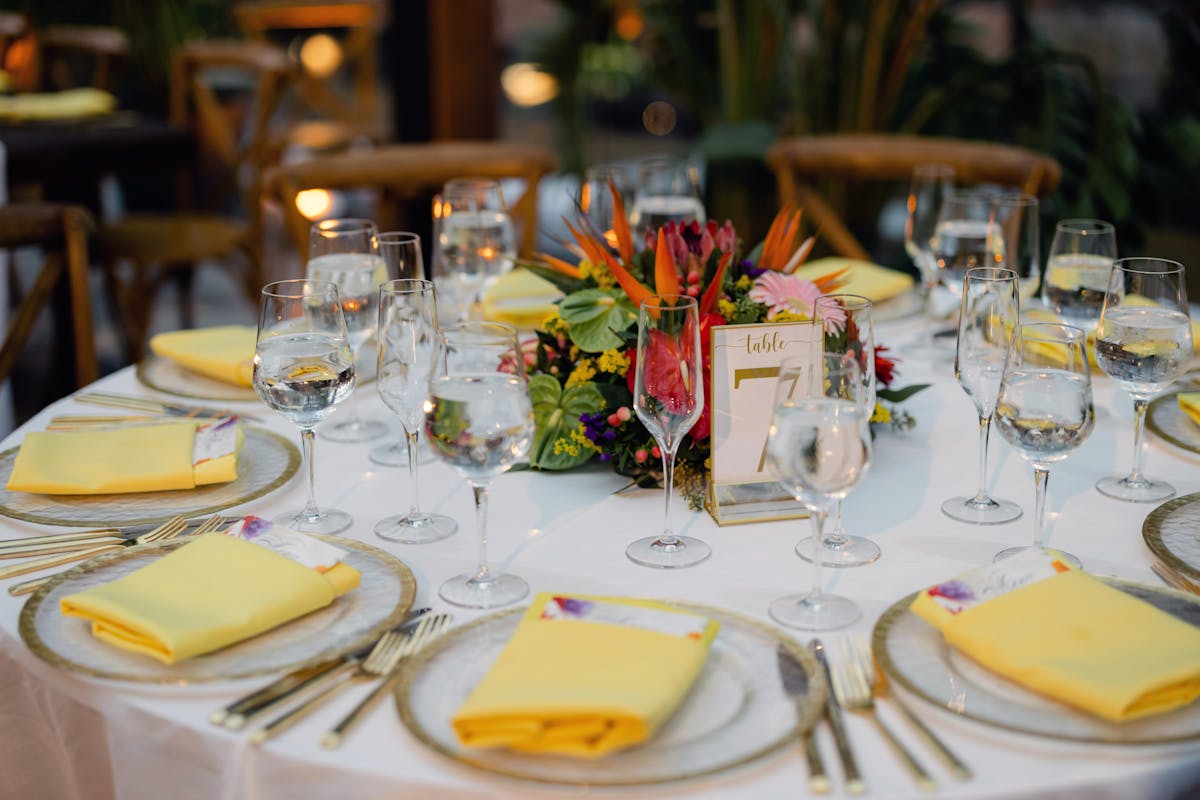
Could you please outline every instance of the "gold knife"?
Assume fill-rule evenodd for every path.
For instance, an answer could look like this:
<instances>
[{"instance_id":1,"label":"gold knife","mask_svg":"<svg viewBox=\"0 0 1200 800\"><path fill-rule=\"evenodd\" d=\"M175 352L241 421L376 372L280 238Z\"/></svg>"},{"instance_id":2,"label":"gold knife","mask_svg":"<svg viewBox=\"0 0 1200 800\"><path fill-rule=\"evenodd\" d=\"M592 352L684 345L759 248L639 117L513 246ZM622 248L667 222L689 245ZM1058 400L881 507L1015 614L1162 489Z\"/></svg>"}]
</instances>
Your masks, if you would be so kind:
<instances>
[{"instance_id":1,"label":"gold knife","mask_svg":"<svg viewBox=\"0 0 1200 800\"><path fill-rule=\"evenodd\" d=\"M833 732L846 781L846 789L849 794L861 794L866 792L867 786L861 774L844 726L841 707L831 692L826 703L825 714ZM822 642L817 638L810 642L809 646L824 670L829 686L833 685L832 677Z\"/></svg>"},{"instance_id":2,"label":"gold knife","mask_svg":"<svg viewBox=\"0 0 1200 800\"><path fill-rule=\"evenodd\" d=\"M786 647L780 643L776 650L781 682L786 694L798 702L809 694L809 685L808 676L803 667ZM832 788L814 736L814 729L810 728L801 735L802 742L809 773L809 789L814 794L828 794Z\"/></svg>"}]
</instances>

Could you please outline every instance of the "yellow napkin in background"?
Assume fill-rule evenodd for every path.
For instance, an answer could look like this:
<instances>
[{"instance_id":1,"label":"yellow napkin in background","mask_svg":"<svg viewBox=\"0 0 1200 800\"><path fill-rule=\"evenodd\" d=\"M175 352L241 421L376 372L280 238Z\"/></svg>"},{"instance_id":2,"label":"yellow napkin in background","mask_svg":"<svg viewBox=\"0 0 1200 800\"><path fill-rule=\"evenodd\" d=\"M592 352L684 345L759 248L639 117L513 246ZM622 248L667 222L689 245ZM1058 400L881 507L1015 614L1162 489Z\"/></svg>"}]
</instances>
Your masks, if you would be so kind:
<instances>
[{"instance_id":1,"label":"yellow napkin in background","mask_svg":"<svg viewBox=\"0 0 1200 800\"><path fill-rule=\"evenodd\" d=\"M1033 308L1021 311L1022 322L1036 322L1057 323L1062 321L1053 311L1041 308ZM1095 326L1094 324L1086 330L1088 360L1094 374L1104 375L1096 359L1094 350L1095 338ZM1200 320L1192 320L1193 350L1200 351Z\"/></svg>"},{"instance_id":2,"label":"yellow napkin in background","mask_svg":"<svg viewBox=\"0 0 1200 800\"><path fill-rule=\"evenodd\" d=\"M21 121L45 121L95 116L110 113L116 108L116 98L109 92L91 87L82 87L59 92L18 94L9 96L0 96L0 118Z\"/></svg>"},{"instance_id":3,"label":"yellow napkin in background","mask_svg":"<svg viewBox=\"0 0 1200 800\"><path fill-rule=\"evenodd\" d=\"M453 716L452 723L460 742L466 747L508 747L516 750L596 757L649 739L677 708L704 667L718 623L693 613L655 601L585 596L562 596L538 594L513 636L487 674Z\"/></svg>"},{"instance_id":4,"label":"yellow napkin in background","mask_svg":"<svg viewBox=\"0 0 1200 800\"><path fill-rule=\"evenodd\" d=\"M838 288L837 292L861 295L875 302L881 302L903 294L913 288L915 281L911 275L864 261L841 257L828 257L808 262L797 269L794 274L807 280L814 280L841 269L848 270L842 277L842 286Z\"/></svg>"},{"instance_id":5,"label":"yellow napkin in background","mask_svg":"<svg viewBox=\"0 0 1200 800\"><path fill-rule=\"evenodd\" d=\"M158 355L176 362L188 369L217 380L247 388L252 386L253 359L256 341L256 329L248 326L229 325L202 329L174 331L156 334L149 342L152 351Z\"/></svg>"},{"instance_id":6,"label":"yellow napkin in background","mask_svg":"<svg viewBox=\"0 0 1200 800\"><path fill-rule=\"evenodd\" d=\"M1021 563L1009 563L1033 553L999 562L921 592L911 609L940 630L947 642L990 670L1049 697L1117 722L1170 711L1200 697L1200 630L1089 575L1057 562L1043 575L1023 584ZM988 596L999 585L1001 592Z\"/></svg>"},{"instance_id":7,"label":"yellow napkin in background","mask_svg":"<svg viewBox=\"0 0 1200 800\"><path fill-rule=\"evenodd\" d=\"M235 451L197 464L194 460L197 423L191 419L105 430L49 431L29 433L21 442L6 489L45 494L108 494L189 489L201 485L228 482L237 478L237 452L244 436L237 422Z\"/></svg>"},{"instance_id":8,"label":"yellow napkin in background","mask_svg":"<svg viewBox=\"0 0 1200 800\"><path fill-rule=\"evenodd\" d=\"M554 303L564 295L553 284L526 269L516 268L503 275L485 293L483 301L483 313L487 320L510 324L520 329L537 329L554 308Z\"/></svg>"},{"instance_id":9,"label":"yellow napkin in background","mask_svg":"<svg viewBox=\"0 0 1200 800\"><path fill-rule=\"evenodd\" d=\"M330 604L336 597L357 587L360 576L355 568L340 562L324 574L267 548L220 533L208 533L123 578L62 598L62 614L89 620L95 637L125 650L144 654L169 664L235 643Z\"/></svg>"},{"instance_id":10,"label":"yellow napkin in background","mask_svg":"<svg viewBox=\"0 0 1200 800\"><path fill-rule=\"evenodd\" d=\"M1177 400L1181 409L1195 424L1200 425L1200 392L1182 392L1177 395Z\"/></svg>"}]
</instances>

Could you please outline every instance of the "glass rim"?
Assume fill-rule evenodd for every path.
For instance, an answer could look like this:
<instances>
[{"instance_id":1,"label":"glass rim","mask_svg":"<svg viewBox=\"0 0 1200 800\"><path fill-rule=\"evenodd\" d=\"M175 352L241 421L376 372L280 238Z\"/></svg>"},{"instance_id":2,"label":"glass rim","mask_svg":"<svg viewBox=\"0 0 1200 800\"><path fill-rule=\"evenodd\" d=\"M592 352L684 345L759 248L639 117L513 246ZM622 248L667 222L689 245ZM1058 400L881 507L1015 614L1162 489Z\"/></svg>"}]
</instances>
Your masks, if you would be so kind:
<instances>
[{"instance_id":1,"label":"glass rim","mask_svg":"<svg viewBox=\"0 0 1200 800\"><path fill-rule=\"evenodd\" d=\"M330 217L312 223L310 230L319 233L332 233L369 231L378 235L378 229L376 223L371 219L360 217Z\"/></svg>"},{"instance_id":2,"label":"glass rim","mask_svg":"<svg viewBox=\"0 0 1200 800\"><path fill-rule=\"evenodd\" d=\"M1033 339L1038 341L1072 343L1077 342L1086 342L1086 332L1081 328L1061 322L1023 322L1016 325L1015 333L1019 334L1022 340ZM1062 332L1062 336L1049 336L1050 331ZM1026 335L1027 330L1032 331L1033 335ZM1048 332L1043 335L1036 335L1040 332Z\"/></svg>"},{"instance_id":3,"label":"glass rim","mask_svg":"<svg viewBox=\"0 0 1200 800\"><path fill-rule=\"evenodd\" d=\"M1082 235L1101 235L1115 232L1115 227L1113 223L1096 218L1069 218L1060 220L1056 224L1056 231L1060 231Z\"/></svg>"},{"instance_id":4,"label":"glass rim","mask_svg":"<svg viewBox=\"0 0 1200 800\"><path fill-rule=\"evenodd\" d=\"M1020 276L1012 269L1007 267L986 266L982 267L974 267L966 271L963 278L964 283L969 280L1019 280Z\"/></svg>"},{"instance_id":5,"label":"glass rim","mask_svg":"<svg viewBox=\"0 0 1200 800\"><path fill-rule=\"evenodd\" d=\"M420 244L421 238L418 233L407 231L388 231L377 233L378 244L391 243L406 243L413 242Z\"/></svg>"},{"instance_id":6,"label":"glass rim","mask_svg":"<svg viewBox=\"0 0 1200 800\"><path fill-rule=\"evenodd\" d=\"M663 295L655 294L641 301L638 307L659 310L676 310L685 309L690 306L694 306L698 308L697 298L684 294L669 294ZM662 305L661 302L654 302L668 299L678 301L666 306Z\"/></svg>"},{"instance_id":7,"label":"glass rim","mask_svg":"<svg viewBox=\"0 0 1200 800\"><path fill-rule=\"evenodd\" d=\"M855 293L834 292L827 294L823 294L817 297L814 305L819 307L822 301L828 299L844 300L848 299L852 301L852 304L841 303L842 308L855 311L866 310L873 310L873 301L866 297Z\"/></svg>"},{"instance_id":8,"label":"glass rim","mask_svg":"<svg viewBox=\"0 0 1200 800\"><path fill-rule=\"evenodd\" d=\"M260 291L260 296L269 297L294 298L312 297L318 294L317 287L325 287L325 291L332 290L332 298L337 300L339 295L336 283L328 281L312 280L305 278L293 278L276 281L265 284ZM284 287L288 286L301 287L300 289L292 291L283 291ZM306 290L312 286L312 291Z\"/></svg>"},{"instance_id":9,"label":"glass rim","mask_svg":"<svg viewBox=\"0 0 1200 800\"><path fill-rule=\"evenodd\" d=\"M1111 269L1137 274L1160 275L1183 274L1185 270L1183 263L1170 259L1146 256L1137 256L1114 259ZM1160 265L1166 268L1156 269L1138 269L1132 265L1138 262Z\"/></svg>"},{"instance_id":10,"label":"glass rim","mask_svg":"<svg viewBox=\"0 0 1200 800\"><path fill-rule=\"evenodd\" d=\"M399 278L389 280L382 283L378 287L381 293L395 294L418 293L432 290L435 288L433 282L427 279L411 278Z\"/></svg>"}]
</instances>

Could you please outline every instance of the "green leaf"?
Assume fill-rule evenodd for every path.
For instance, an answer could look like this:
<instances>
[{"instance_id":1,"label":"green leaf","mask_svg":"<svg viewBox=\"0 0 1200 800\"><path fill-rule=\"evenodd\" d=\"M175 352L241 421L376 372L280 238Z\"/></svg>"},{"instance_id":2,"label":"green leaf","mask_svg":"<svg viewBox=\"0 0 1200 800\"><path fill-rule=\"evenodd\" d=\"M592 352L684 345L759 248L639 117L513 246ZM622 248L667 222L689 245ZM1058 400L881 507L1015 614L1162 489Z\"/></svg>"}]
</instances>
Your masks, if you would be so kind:
<instances>
[{"instance_id":1,"label":"green leaf","mask_svg":"<svg viewBox=\"0 0 1200 800\"><path fill-rule=\"evenodd\" d=\"M617 334L627 329L637 321L637 310L622 290L587 289L570 294L559 303L559 315L568 323L571 340L584 352L596 353L620 347L624 342Z\"/></svg>"},{"instance_id":2,"label":"green leaf","mask_svg":"<svg viewBox=\"0 0 1200 800\"><path fill-rule=\"evenodd\" d=\"M878 399L884 400L889 402L898 403L902 402L908 398L929 387L932 384L913 384L900 389L878 389L876 393Z\"/></svg>"},{"instance_id":3,"label":"green leaf","mask_svg":"<svg viewBox=\"0 0 1200 800\"><path fill-rule=\"evenodd\" d=\"M554 443L560 439L569 440L572 432L581 426L579 417L583 414L596 412L605 407L605 401L597 387L588 381L562 389L557 380L550 375L538 374L529 379L529 390L535 418L535 434L529 460L534 467L549 470L564 470L573 468L587 462L595 451L581 446L575 455L565 452L554 453Z\"/></svg>"}]
</instances>

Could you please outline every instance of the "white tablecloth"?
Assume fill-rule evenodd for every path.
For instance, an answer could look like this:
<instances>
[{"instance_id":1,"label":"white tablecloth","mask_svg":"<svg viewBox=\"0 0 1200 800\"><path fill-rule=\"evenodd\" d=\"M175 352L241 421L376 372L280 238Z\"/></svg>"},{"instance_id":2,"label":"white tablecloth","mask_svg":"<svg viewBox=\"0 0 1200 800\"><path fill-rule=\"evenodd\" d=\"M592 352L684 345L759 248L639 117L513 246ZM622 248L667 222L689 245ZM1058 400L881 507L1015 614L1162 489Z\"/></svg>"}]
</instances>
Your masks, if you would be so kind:
<instances>
[{"instance_id":1,"label":"white tablecloth","mask_svg":"<svg viewBox=\"0 0 1200 800\"><path fill-rule=\"evenodd\" d=\"M3 594L0 608L0 798L145 798L497 798L577 796L586 790L540 788L473 772L422 748L387 705L376 712L335 752L317 746L318 735L349 710L361 691L349 692L310 719L260 748L207 722L208 714L261 681L179 688L131 686L79 677L41 663L20 641L16 624L22 601ZM678 529L709 541L715 553L706 563L681 571L655 571L633 565L623 554L627 541L657 530L663 511L660 491L615 492L624 480L598 468L569 474L509 473L496 480L490 497L490 547L495 560L526 578L536 590L586 591L686 599L736 610L766 620L767 603L779 595L808 587L811 566L792 554L795 541L810 531L806 520L721 528L677 501L671 514ZM936 385L905 404L919 425L908 433L883 432L877 439L873 468L846 502L847 529L874 538L884 550L881 561L863 568L826 571L826 587L855 599L866 613L851 631L867 633L880 613L905 594L990 560L1001 547L1031 542L1032 477L1030 468L997 436L991 445L994 492L1022 503L1027 515L1015 523L985 528L951 521L938 511L944 498L975 490L977 427L973 408L951 375L948 357L932 365L911 360L901 364L901 383L931 380ZM966 798L1031 797L1200 797L1200 745L1130 747L1077 745L1009 733L959 718L913 699L911 704L974 768L975 779L958 783L928 752L917 750L938 779L941 795ZM1097 427L1089 440L1051 475L1048 506L1049 543L1076 553L1091 572L1156 583L1140 533L1143 519L1155 506L1121 503L1099 495L1092 485L1100 475L1128 470L1131 454L1131 403L1107 378L1096 376ZM458 518L461 532L435 545L403 546L378 541L370 530L377 520L408 506L408 481L404 469L376 467L366 458L368 444L337 444L317 439L318 500L352 512L357 522L348 535L394 552L406 561L419 580L417 603L443 609L435 590L442 580L474 565L471 494L448 467L434 462L421 468L425 505ZM806 769L799 748L789 747L746 768L714 777L653 789L604 792L616 797L789 798L806 795ZM919 793L867 720L851 715L848 726L873 798L908 797ZM1200 491L1200 459L1148 436L1147 471L1172 481L1181 494ZM238 510L268 517L302 503L304 489L299 475L284 489ZM42 429L52 414L97 412L68 399L46 410L2 444L15 447L25 431ZM149 394L127 369L100 382L104 389ZM362 413L387 416L372 386L367 385L350 402ZM840 794L843 790L832 740L823 725L817 737ZM911 326L881 329L880 340L900 346L913 334ZM40 527L4 519L2 537L46 532ZM273 416L269 427L295 437L291 423ZM451 608L460 623L478 614ZM902 730L893 708L881 712Z\"/></svg>"}]
</instances>

